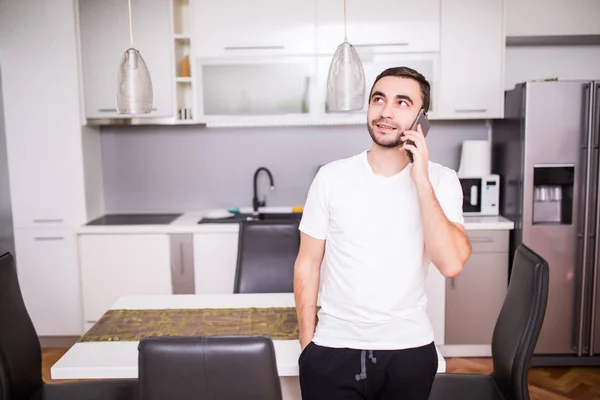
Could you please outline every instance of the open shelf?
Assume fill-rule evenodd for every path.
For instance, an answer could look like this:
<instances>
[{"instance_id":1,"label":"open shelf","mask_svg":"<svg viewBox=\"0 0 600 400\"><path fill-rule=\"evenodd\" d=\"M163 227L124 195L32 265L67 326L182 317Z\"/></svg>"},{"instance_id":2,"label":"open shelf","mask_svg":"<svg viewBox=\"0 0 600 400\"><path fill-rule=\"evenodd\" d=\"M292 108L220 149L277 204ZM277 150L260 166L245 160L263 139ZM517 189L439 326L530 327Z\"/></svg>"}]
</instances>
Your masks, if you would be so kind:
<instances>
[{"instance_id":1,"label":"open shelf","mask_svg":"<svg viewBox=\"0 0 600 400\"><path fill-rule=\"evenodd\" d=\"M191 34L192 30L190 14L191 12L191 0L172 0L173 10L173 31L174 58L175 88L174 92L175 100L175 113L177 123L185 124L194 123L194 115L195 111L194 104L194 80L192 74L192 55L191 46L192 36Z\"/></svg>"},{"instance_id":2,"label":"open shelf","mask_svg":"<svg viewBox=\"0 0 600 400\"><path fill-rule=\"evenodd\" d=\"M174 17L173 26L175 35L189 35L191 30L190 29L190 0L173 0L173 19Z\"/></svg>"},{"instance_id":3,"label":"open shelf","mask_svg":"<svg viewBox=\"0 0 600 400\"><path fill-rule=\"evenodd\" d=\"M191 68L188 66L191 61L191 45L189 39L175 39L175 51L176 73L176 77L191 77ZM182 70L182 64L186 58L187 57L188 68L185 74Z\"/></svg>"},{"instance_id":4,"label":"open shelf","mask_svg":"<svg viewBox=\"0 0 600 400\"><path fill-rule=\"evenodd\" d=\"M188 121L194 119L193 110L193 99L192 82L176 82L177 98L177 113L176 115L178 120L184 120Z\"/></svg>"}]
</instances>

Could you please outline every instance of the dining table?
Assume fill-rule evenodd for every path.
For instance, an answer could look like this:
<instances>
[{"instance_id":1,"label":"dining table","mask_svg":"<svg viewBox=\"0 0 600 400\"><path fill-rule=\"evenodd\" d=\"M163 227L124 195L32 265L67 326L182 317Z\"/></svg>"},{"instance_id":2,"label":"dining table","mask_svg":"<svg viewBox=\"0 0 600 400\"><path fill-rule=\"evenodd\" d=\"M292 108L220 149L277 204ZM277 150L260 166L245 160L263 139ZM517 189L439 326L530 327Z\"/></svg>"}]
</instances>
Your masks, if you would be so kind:
<instances>
[{"instance_id":1,"label":"dining table","mask_svg":"<svg viewBox=\"0 0 600 400\"><path fill-rule=\"evenodd\" d=\"M298 338L298 324L293 293L263 293L239 294L212 294L140 295L125 296L118 299L87 332L82 335L50 369L51 379L61 380L125 378L138 378L138 345L141 338L153 336L197 336L264 335L273 339L277 368L284 400L301 400L298 362L301 348ZM438 373L446 370L446 361L438 349Z\"/></svg>"}]
</instances>

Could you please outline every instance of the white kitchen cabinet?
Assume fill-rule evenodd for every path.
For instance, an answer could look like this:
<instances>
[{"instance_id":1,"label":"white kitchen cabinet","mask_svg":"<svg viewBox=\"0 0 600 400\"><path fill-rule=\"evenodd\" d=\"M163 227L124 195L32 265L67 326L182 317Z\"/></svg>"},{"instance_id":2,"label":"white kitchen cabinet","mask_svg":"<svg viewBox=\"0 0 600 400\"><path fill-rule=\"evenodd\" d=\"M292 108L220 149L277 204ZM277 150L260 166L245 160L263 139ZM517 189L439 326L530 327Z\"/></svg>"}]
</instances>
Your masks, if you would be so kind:
<instances>
[{"instance_id":1,"label":"white kitchen cabinet","mask_svg":"<svg viewBox=\"0 0 600 400\"><path fill-rule=\"evenodd\" d=\"M468 235L472 245L472 253L463 270L457 277L446 280L446 290L445 345L480 346L485 346L488 352L497 318L503 305L507 291L509 278L509 264L508 245L509 231L469 231ZM476 355L466 353L462 356Z\"/></svg>"},{"instance_id":2,"label":"white kitchen cabinet","mask_svg":"<svg viewBox=\"0 0 600 400\"><path fill-rule=\"evenodd\" d=\"M580 35L600 35L600 2L596 0L506 0L506 28L507 36L557 36Z\"/></svg>"},{"instance_id":3,"label":"white kitchen cabinet","mask_svg":"<svg viewBox=\"0 0 600 400\"><path fill-rule=\"evenodd\" d=\"M128 9L126 0L79 0L79 10L81 59L85 114L87 118L129 118L116 112L117 94L117 81L119 68L123 54L130 47ZM153 87L153 111L148 114L135 117L168 117L174 115L174 73L173 52L170 0L132 0L132 11L134 47L139 50L149 70Z\"/></svg>"},{"instance_id":4,"label":"white kitchen cabinet","mask_svg":"<svg viewBox=\"0 0 600 400\"><path fill-rule=\"evenodd\" d=\"M34 228L58 228L80 224L85 221L86 214L81 142L80 138L71 137L71 135L81 135L81 130L73 129L78 121L77 115L73 116L65 113L64 117L66 121L55 124L50 128L18 132L11 129L7 129L9 167L11 178L11 190L14 226ZM48 92L44 93L40 92L38 96L51 96ZM57 100L48 98L48 105ZM29 117L32 120L38 119Z\"/></svg>"},{"instance_id":5,"label":"white kitchen cabinet","mask_svg":"<svg viewBox=\"0 0 600 400\"><path fill-rule=\"evenodd\" d=\"M0 44L3 102L14 226L21 228L38 228L61 229L83 223L86 217L85 188L82 147L82 133L79 109L79 88L74 6L72 2L60 0L50 6L40 1L3 3L0 19ZM41 18L40 9L47 11L46 17Z\"/></svg>"},{"instance_id":6,"label":"white kitchen cabinet","mask_svg":"<svg viewBox=\"0 0 600 400\"><path fill-rule=\"evenodd\" d=\"M82 334L82 308L76 238L73 228L102 213L103 205L99 133L92 127L82 127L77 49L76 13L74 0L32 0L28 1L2 2L0 14L0 71L2 75L2 91L9 171L13 223L15 234L15 251L19 280L25 302L38 334L42 336L69 336Z\"/></svg>"},{"instance_id":7,"label":"white kitchen cabinet","mask_svg":"<svg viewBox=\"0 0 600 400\"><path fill-rule=\"evenodd\" d=\"M79 239L79 262L80 262L84 320L88 324L97 321L119 297L127 295L161 295L172 294L170 238L168 234L80 234Z\"/></svg>"},{"instance_id":8,"label":"white kitchen cabinet","mask_svg":"<svg viewBox=\"0 0 600 400\"><path fill-rule=\"evenodd\" d=\"M315 17L316 5L315 1L306 2L290 0L259 0L251 1L229 0L195 0L193 4L193 35L196 58L239 56L244 55L256 56L261 55L284 55L315 54Z\"/></svg>"},{"instance_id":9,"label":"white kitchen cabinet","mask_svg":"<svg viewBox=\"0 0 600 400\"><path fill-rule=\"evenodd\" d=\"M24 229L16 228L15 233L15 245L16 263L19 282L24 302L38 335L43 336L78 336L82 334L82 311L79 278L79 271L77 267L77 254L75 233L71 230L33 229Z\"/></svg>"},{"instance_id":10,"label":"white kitchen cabinet","mask_svg":"<svg viewBox=\"0 0 600 400\"><path fill-rule=\"evenodd\" d=\"M238 244L238 231L227 230L229 231L213 231L209 232L195 233L193 238L194 246L194 269L195 289L197 294L233 293L237 262Z\"/></svg>"},{"instance_id":11,"label":"white kitchen cabinet","mask_svg":"<svg viewBox=\"0 0 600 400\"><path fill-rule=\"evenodd\" d=\"M197 87L198 111L198 119L207 122L222 120L230 121L236 118L250 118L258 116L308 115L315 108L314 95L319 88L317 86L315 61L313 57L295 56L272 56L266 56L225 61L215 59L198 62L196 76L200 83Z\"/></svg>"},{"instance_id":12,"label":"white kitchen cabinet","mask_svg":"<svg viewBox=\"0 0 600 400\"><path fill-rule=\"evenodd\" d=\"M474 253L467 262L462 273L458 276L448 280L446 290L446 330L445 343L457 345L491 345L493 330L505 297L508 283L508 253Z\"/></svg>"},{"instance_id":13,"label":"white kitchen cabinet","mask_svg":"<svg viewBox=\"0 0 600 400\"><path fill-rule=\"evenodd\" d=\"M441 24L440 107L436 117L451 119L478 119L499 118L503 117L504 87L504 52L505 44L503 14L503 0L442 0Z\"/></svg>"},{"instance_id":14,"label":"white kitchen cabinet","mask_svg":"<svg viewBox=\"0 0 600 400\"><path fill-rule=\"evenodd\" d=\"M347 0L347 37L349 42L355 46L375 52L435 52L439 50L440 30L440 0L423 0L419 1L403 0ZM317 46L319 54L333 54L344 37L344 1L318 0L317 5Z\"/></svg>"}]
</instances>

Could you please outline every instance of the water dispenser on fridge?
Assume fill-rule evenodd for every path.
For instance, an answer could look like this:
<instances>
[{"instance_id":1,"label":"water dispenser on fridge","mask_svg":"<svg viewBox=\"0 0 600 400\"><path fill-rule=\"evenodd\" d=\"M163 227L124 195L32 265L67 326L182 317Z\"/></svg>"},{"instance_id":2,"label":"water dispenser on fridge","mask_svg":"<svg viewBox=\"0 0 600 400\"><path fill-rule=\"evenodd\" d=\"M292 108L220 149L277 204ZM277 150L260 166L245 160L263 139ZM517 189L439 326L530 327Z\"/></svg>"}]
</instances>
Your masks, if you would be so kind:
<instances>
[{"instance_id":1,"label":"water dispenser on fridge","mask_svg":"<svg viewBox=\"0 0 600 400\"><path fill-rule=\"evenodd\" d=\"M534 165L534 177L533 182L534 186L533 207L533 224L572 224L572 219L573 186L574 180L574 165Z\"/></svg>"}]
</instances>

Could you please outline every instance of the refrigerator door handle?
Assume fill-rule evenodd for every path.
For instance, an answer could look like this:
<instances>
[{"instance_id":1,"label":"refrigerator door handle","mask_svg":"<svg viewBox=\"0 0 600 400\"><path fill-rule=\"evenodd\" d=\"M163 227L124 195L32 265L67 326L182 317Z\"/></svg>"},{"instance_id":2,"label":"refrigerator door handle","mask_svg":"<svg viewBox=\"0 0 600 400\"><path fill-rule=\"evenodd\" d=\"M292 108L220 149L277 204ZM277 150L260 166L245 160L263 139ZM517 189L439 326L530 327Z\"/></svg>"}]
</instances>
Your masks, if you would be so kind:
<instances>
[{"instance_id":1,"label":"refrigerator door handle","mask_svg":"<svg viewBox=\"0 0 600 400\"><path fill-rule=\"evenodd\" d=\"M590 142L590 152L593 151L594 157L594 170L596 174L594 193L595 205L596 203L595 216L594 245L592 261L592 273L591 277L592 281L591 311L590 328L590 340L589 355L594 355L594 344L596 316L596 305L598 290L597 280L598 275L600 248L599 238L600 236L600 194L598 191L600 188L600 156L599 152L600 118L600 84L596 83L592 91L595 95L592 99L590 111L592 110L593 119L590 119L590 130L593 141Z\"/></svg>"},{"instance_id":2,"label":"refrigerator door handle","mask_svg":"<svg viewBox=\"0 0 600 400\"><path fill-rule=\"evenodd\" d=\"M586 316L587 283L589 252L589 228L590 206L590 188L592 184L592 153L591 148L593 148L593 112L589 112L586 119L585 140L582 146L585 150L585 182L581 192L583 197L583 231L578 234L583 240L581 263L581 281L578 314L578 329L576 350L578 356L583 355L584 347L584 339ZM590 85L586 85L586 109L590 111L593 103L595 92Z\"/></svg>"}]
</instances>

